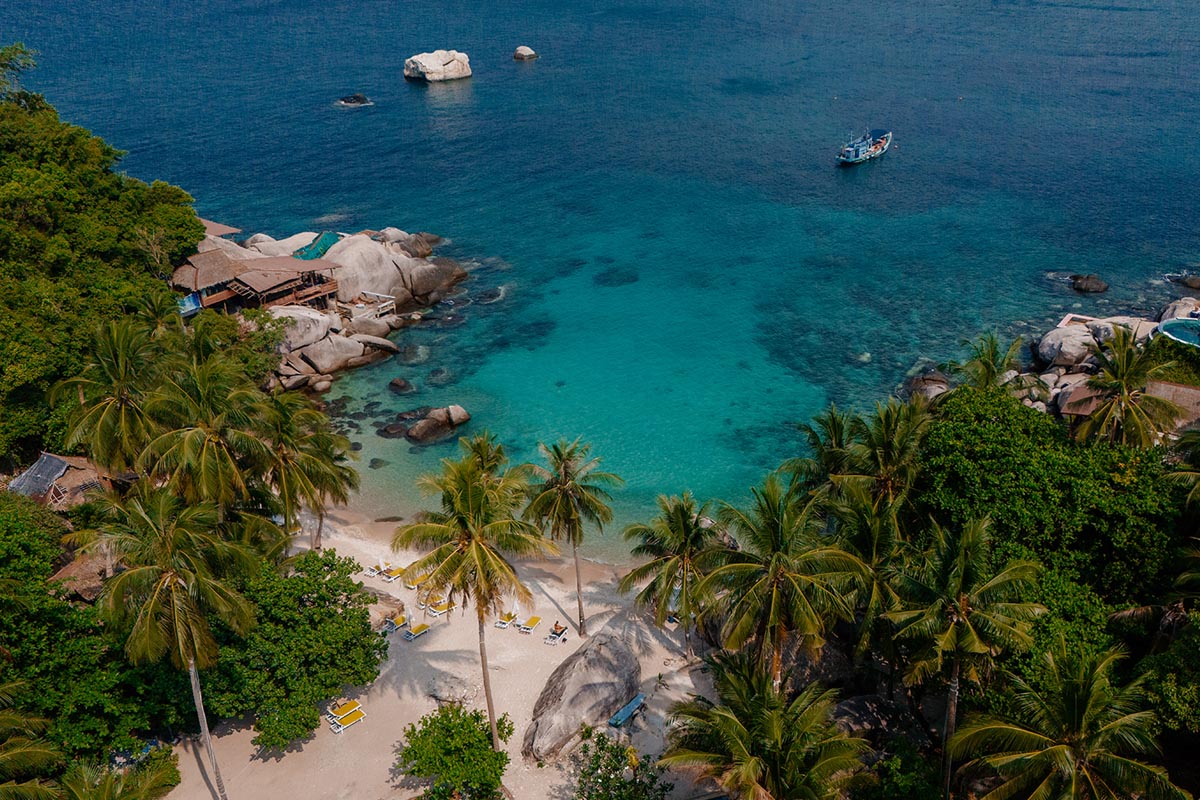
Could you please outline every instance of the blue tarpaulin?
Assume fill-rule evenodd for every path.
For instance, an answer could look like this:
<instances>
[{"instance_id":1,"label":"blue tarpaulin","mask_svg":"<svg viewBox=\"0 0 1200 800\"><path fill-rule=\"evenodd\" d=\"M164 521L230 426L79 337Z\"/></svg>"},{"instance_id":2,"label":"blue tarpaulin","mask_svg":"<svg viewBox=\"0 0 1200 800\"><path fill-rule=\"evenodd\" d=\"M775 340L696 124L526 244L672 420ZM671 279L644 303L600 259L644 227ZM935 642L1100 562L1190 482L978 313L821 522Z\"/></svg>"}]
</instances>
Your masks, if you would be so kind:
<instances>
[{"instance_id":1,"label":"blue tarpaulin","mask_svg":"<svg viewBox=\"0 0 1200 800\"><path fill-rule=\"evenodd\" d=\"M292 256L297 259L306 260L313 260L323 257L332 245L338 242L341 237L335 232L326 231L322 233L310 244L293 252Z\"/></svg>"}]
</instances>

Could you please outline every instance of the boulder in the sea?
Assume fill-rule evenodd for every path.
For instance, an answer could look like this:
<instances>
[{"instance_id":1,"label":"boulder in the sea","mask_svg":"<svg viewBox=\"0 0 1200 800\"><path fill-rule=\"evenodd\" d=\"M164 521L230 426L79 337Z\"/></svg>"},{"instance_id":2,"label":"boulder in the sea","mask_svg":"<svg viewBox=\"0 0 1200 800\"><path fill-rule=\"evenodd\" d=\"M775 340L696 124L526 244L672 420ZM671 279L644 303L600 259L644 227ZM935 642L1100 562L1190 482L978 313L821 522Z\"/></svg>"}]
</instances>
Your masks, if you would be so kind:
<instances>
[{"instance_id":1,"label":"boulder in the sea","mask_svg":"<svg viewBox=\"0 0 1200 800\"><path fill-rule=\"evenodd\" d=\"M597 726L602 724L636 694L641 680L641 665L628 643L613 631L601 630L558 666L550 676L533 708L532 719L524 735L522 752L526 758L541 760L553 759L578 733L584 725Z\"/></svg>"},{"instance_id":2,"label":"boulder in the sea","mask_svg":"<svg viewBox=\"0 0 1200 800\"><path fill-rule=\"evenodd\" d=\"M539 56L533 49L525 45L521 45L516 48L513 55L514 60L521 61L528 61L537 59Z\"/></svg>"},{"instance_id":3,"label":"boulder in the sea","mask_svg":"<svg viewBox=\"0 0 1200 800\"><path fill-rule=\"evenodd\" d=\"M391 463L386 460L379 458L371 458L368 464L368 468L375 470L388 466Z\"/></svg>"},{"instance_id":4,"label":"boulder in the sea","mask_svg":"<svg viewBox=\"0 0 1200 800\"><path fill-rule=\"evenodd\" d=\"M447 421L431 417L427 417L410 425L405 433L405 437L414 444L425 445L436 443L445 440L453 434L455 428Z\"/></svg>"},{"instance_id":5,"label":"boulder in the sea","mask_svg":"<svg viewBox=\"0 0 1200 800\"><path fill-rule=\"evenodd\" d=\"M1174 282L1181 284L1187 287L1187 288L1195 290L1200 289L1200 275L1184 275L1184 276L1173 278Z\"/></svg>"},{"instance_id":6,"label":"boulder in the sea","mask_svg":"<svg viewBox=\"0 0 1200 800\"><path fill-rule=\"evenodd\" d=\"M403 438L407 432L408 427L405 423L399 422L389 424L377 429L377 435L383 438Z\"/></svg>"},{"instance_id":7,"label":"boulder in the sea","mask_svg":"<svg viewBox=\"0 0 1200 800\"><path fill-rule=\"evenodd\" d=\"M332 388L332 381L326 380L309 384L310 390L316 393L324 393L330 391Z\"/></svg>"},{"instance_id":8,"label":"boulder in the sea","mask_svg":"<svg viewBox=\"0 0 1200 800\"><path fill-rule=\"evenodd\" d=\"M930 400L949 391L950 387L950 380L945 374L936 369L929 369L911 377L906 380L903 389L903 395L910 397L918 396Z\"/></svg>"},{"instance_id":9,"label":"boulder in the sea","mask_svg":"<svg viewBox=\"0 0 1200 800\"><path fill-rule=\"evenodd\" d=\"M344 106L362 106L370 104L370 100L364 94L358 93L352 94L339 98L338 103Z\"/></svg>"},{"instance_id":10,"label":"boulder in the sea","mask_svg":"<svg viewBox=\"0 0 1200 800\"><path fill-rule=\"evenodd\" d=\"M414 234L412 235L407 235L401 239L395 241L396 246L409 255L416 258L425 258L432 255L433 249L427 240L419 235Z\"/></svg>"},{"instance_id":11,"label":"boulder in the sea","mask_svg":"<svg viewBox=\"0 0 1200 800\"><path fill-rule=\"evenodd\" d=\"M428 416L434 409L432 406L423 406L407 410L396 414L396 419L402 421L408 421L422 419Z\"/></svg>"},{"instance_id":12,"label":"boulder in the sea","mask_svg":"<svg viewBox=\"0 0 1200 800\"><path fill-rule=\"evenodd\" d=\"M384 351L393 354L397 353L401 350L395 343L385 338L370 335L363 333L355 333L350 336L351 339L362 344L366 347Z\"/></svg>"},{"instance_id":13,"label":"boulder in the sea","mask_svg":"<svg viewBox=\"0 0 1200 800\"><path fill-rule=\"evenodd\" d=\"M1182 297L1166 305L1159 314L1157 318L1160 322L1171 319L1191 317L1200 311L1200 299L1192 297Z\"/></svg>"},{"instance_id":14,"label":"boulder in the sea","mask_svg":"<svg viewBox=\"0 0 1200 800\"><path fill-rule=\"evenodd\" d=\"M1072 274L1070 278L1073 290L1083 293L1102 293L1108 290L1109 285L1096 274Z\"/></svg>"},{"instance_id":15,"label":"boulder in the sea","mask_svg":"<svg viewBox=\"0 0 1200 800\"><path fill-rule=\"evenodd\" d=\"M470 415L461 405L451 404L446 410L451 424L455 426L463 425L471 419Z\"/></svg>"},{"instance_id":16,"label":"boulder in the sea","mask_svg":"<svg viewBox=\"0 0 1200 800\"><path fill-rule=\"evenodd\" d=\"M385 227L379 233L379 239L386 243L394 243L402 241L411 235L407 232L394 227Z\"/></svg>"},{"instance_id":17,"label":"boulder in the sea","mask_svg":"<svg viewBox=\"0 0 1200 800\"><path fill-rule=\"evenodd\" d=\"M1091 354L1091 348L1095 343L1095 339L1086 325L1071 324L1055 328L1047 333L1038 341L1037 354L1042 362L1053 365L1070 367L1079 364Z\"/></svg>"},{"instance_id":18,"label":"boulder in the sea","mask_svg":"<svg viewBox=\"0 0 1200 800\"><path fill-rule=\"evenodd\" d=\"M472 74L468 55L455 50L439 50L417 54L405 60L403 74L406 79L433 82L437 82L467 78Z\"/></svg>"},{"instance_id":19,"label":"boulder in the sea","mask_svg":"<svg viewBox=\"0 0 1200 800\"><path fill-rule=\"evenodd\" d=\"M402 395L412 394L417 391L417 387L409 381L398 377L393 379L389 383L389 389L394 393Z\"/></svg>"}]
</instances>

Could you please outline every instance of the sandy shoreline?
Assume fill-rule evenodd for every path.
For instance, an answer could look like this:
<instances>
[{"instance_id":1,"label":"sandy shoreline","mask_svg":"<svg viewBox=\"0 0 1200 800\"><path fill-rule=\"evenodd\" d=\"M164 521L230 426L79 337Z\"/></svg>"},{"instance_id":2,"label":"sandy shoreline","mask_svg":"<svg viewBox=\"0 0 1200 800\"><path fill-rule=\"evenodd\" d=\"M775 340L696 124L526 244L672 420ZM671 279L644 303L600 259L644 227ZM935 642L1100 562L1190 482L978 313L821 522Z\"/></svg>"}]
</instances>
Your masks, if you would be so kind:
<instances>
[{"instance_id":1,"label":"sandy shoreline","mask_svg":"<svg viewBox=\"0 0 1200 800\"><path fill-rule=\"evenodd\" d=\"M437 707L429 692L433 685L462 687L469 696L466 707L485 708L480 683L477 629L472 614L457 610L440 619L425 619L415 605L416 593L397 583L359 574L358 579L382 600L372 607L372 620L380 624L393 606L389 600L405 603L408 613L431 625L430 631L412 643L389 633L389 651L376 682L366 687L347 687L346 697L359 700L368 716L339 735L323 724L312 737L278 757L258 758L249 725L220 724L214 731L214 746L230 798L285 797L290 800L416 798L423 789L392 769L403 727ZM518 562L519 573L533 593L533 608L522 612L540 615L544 622L532 636L513 629L488 629L487 642L496 712L510 714L516 729L506 748L512 758L504 781L516 800L548 800L567 797L572 783L568 757L546 765L526 762L519 751L535 702L551 672L583 643L576 633L575 576L569 555L544 562ZM703 686L703 674L683 660L682 637L672 630L659 631L615 589L624 568L583 561L583 583L589 631L615 630L633 647L642 666L641 690L648 695L647 707L632 727L629 741L643 753L659 754L667 708ZM349 509L336 509L325 521L324 546L367 565L377 563L408 564L417 553L392 553L390 543L396 522L375 522ZM199 740L186 739L178 747L183 782L169 795L174 800L209 800L214 797ZM567 641L554 648L543 643L543 637L557 619L570 626ZM671 774L678 798L691 796L695 789L685 777Z\"/></svg>"}]
</instances>

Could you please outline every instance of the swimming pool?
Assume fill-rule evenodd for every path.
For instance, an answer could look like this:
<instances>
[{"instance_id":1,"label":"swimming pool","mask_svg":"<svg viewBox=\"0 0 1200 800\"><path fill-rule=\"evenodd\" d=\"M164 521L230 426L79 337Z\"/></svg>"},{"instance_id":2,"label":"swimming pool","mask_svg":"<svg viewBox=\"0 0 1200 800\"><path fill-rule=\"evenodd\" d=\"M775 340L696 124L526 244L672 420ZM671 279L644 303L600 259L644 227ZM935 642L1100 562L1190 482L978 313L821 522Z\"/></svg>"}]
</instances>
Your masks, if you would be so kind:
<instances>
[{"instance_id":1,"label":"swimming pool","mask_svg":"<svg viewBox=\"0 0 1200 800\"><path fill-rule=\"evenodd\" d=\"M1200 319L1186 318L1179 318L1165 321L1159 324L1157 331L1175 341L1195 347L1200 347Z\"/></svg>"}]
</instances>

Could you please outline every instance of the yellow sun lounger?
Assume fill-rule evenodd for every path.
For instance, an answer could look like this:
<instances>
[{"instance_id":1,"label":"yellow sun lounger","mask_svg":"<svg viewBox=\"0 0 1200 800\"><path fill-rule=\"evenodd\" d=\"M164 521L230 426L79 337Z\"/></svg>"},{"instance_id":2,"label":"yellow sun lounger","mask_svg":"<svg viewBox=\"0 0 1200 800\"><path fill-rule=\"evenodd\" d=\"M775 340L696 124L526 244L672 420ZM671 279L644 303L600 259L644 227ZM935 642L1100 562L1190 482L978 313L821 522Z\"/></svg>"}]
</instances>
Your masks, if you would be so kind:
<instances>
[{"instance_id":1,"label":"yellow sun lounger","mask_svg":"<svg viewBox=\"0 0 1200 800\"><path fill-rule=\"evenodd\" d=\"M499 617L495 624L495 627L500 628L508 628L516 620L517 616L515 612L506 612Z\"/></svg>"},{"instance_id":2,"label":"yellow sun lounger","mask_svg":"<svg viewBox=\"0 0 1200 800\"><path fill-rule=\"evenodd\" d=\"M428 573L417 575L418 576L413 576L405 580L404 584L406 588L415 590L426 581L429 577Z\"/></svg>"},{"instance_id":3,"label":"yellow sun lounger","mask_svg":"<svg viewBox=\"0 0 1200 800\"><path fill-rule=\"evenodd\" d=\"M519 626L520 632L528 634L538 627L541 621L541 616L533 616L524 623Z\"/></svg>"},{"instance_id":4,"label":"yellow sun lounger","mask_svg":"<svg viewBox=\"0 0 1200 800\"><path fill-rule=\"evenodd\" d=\"M330 723L331 728L335 734L340 733L347 728L361 720L365 717L365 712L360 708L337 720Z\"/></svg>"},{"instance_id":5,"label":"yellow sun lounger","mask_svg":"<svg viewBox=\"0 0 1200 800\"><path fill-rule=\"evenodd\" d=\"M330 709L326 715L326 717L331 723L338 722L352 713L361 709L360 703L356 700L352 700Z\"/></svg>"},{"instance_id":6,"label":"yellow sun lounger","mask_svg":"<svg viewBox=\"0 0 1200 800\"><path fill-rule=\"evenodd\" d=\"M402 567L395 567L382 572L378 575L386 582L391 583L397 581L406 569Z\"/></svg>"},{"instance_id":7,"label":"yellow sun lounger","mask_svg":"<svg viewBox=\"0 0 1200 800\"><path fill-rule=\"evenodd\" d=\"M435 605L431 606L426 609L427 613L435 617L439 617L456 608L456 603L449 601L445 601Z\"/></svg>"},{"instance_id":8,"label":"yellow sun lounger","mask_svg":"<svg viewBox=\"0 0 1200 800\"><path fill-rule=\"evenodd\" d=\"M437 594L427 597L418 599L418 608L422 609L426 609L430 607L440 605L445 602L445 597L441 594Z\"/></svg>"},{"instance_id":9,"label":"yellow sun lounger","mask_svg":"<svg viewBox=\"0 0 1200 800\"><path fill-rule=\"evenodd\" d=\"M411 628L403 634L405 640L410 642L424 634L431 628L427 623L422 623Z\"/></svg>"},{"instance_id":10,"label":"yellow sun lounger","mask_svg":"<svg viewBox=\"0 0 1200 800\"><path fill-rule=\"evenodd\" d=\"M394 632L408 625L407 617L403 614L397 614L397 615L389 619L385 622L385 626L388 632Z\"/></svg>"}]
</instances>

